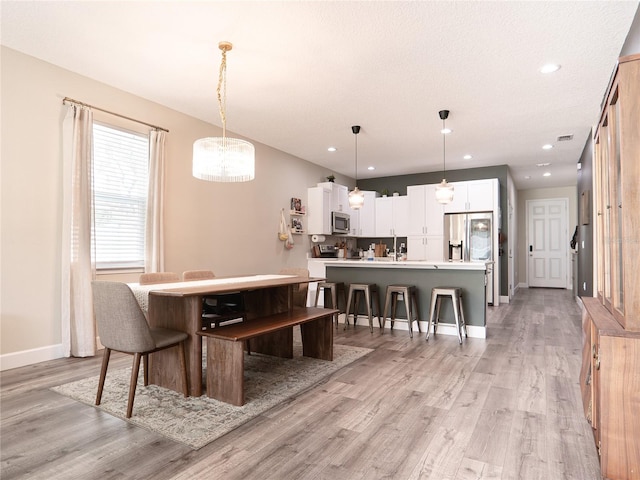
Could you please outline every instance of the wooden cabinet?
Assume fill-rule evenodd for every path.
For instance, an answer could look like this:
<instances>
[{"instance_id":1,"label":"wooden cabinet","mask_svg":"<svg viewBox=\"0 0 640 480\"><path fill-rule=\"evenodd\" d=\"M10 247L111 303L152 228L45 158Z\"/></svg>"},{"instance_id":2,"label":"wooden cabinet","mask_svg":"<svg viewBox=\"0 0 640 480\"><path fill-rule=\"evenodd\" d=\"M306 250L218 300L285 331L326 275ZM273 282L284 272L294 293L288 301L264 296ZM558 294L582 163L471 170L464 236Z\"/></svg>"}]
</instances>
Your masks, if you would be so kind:
<instances>
[{"instance_id":1,"label":"wooden cabinet","mask_svg":"<svg viewBox=\"0 0 640 480\"><path fill-rule=\"evenodd\" d=\"M376 198L375 203L375 229L377 237L407 236L409 222L408 205L407 196L397 196L393 197L386 197Z\"/></svg>"},{"instance_id":2,"label":"wooden cabinet","mask_svg":"<svg viewBox=\"0 0 640 480\"><path fill-rule=\"evenodd\" d=\"M596 248L599 253L598 270L598 297L624 329L640 332L640 256L637 251L640 240L640 216L638 210L640 206L640 98L640 54L620 59L617 70L610 87L594 139L594 158L596 178Z\"/></svg>"},{"instance_id":3,"label":"wooden cabinet","mask_svg":"<svg viewBox=\"0 0 640 480\"><path fill-rule=\"evenodd\" d=\"M640 54L620 58L603 104L603 109L594 136L594 194L597 264L597 298L583 298L583 325L584 341L580 381L585 412L592 426L604 477L614 479L640 479L640 256L637 251L640 240L640 161Z\"/></svg>"},{"instance_id":4,"label":"wooden cabinet","mask_svg":"<svg viewBox=\"0 0 640 480\"><path fill-rule=\"evenodd\" d=\"M584 298L583 303L583 333L584 339L582 365L580 380L585 414L592 426L595 440L600 457L603 478L616 479L640 479L640 332L626 332L596 298Z\"/></svg>"}]
</instances>

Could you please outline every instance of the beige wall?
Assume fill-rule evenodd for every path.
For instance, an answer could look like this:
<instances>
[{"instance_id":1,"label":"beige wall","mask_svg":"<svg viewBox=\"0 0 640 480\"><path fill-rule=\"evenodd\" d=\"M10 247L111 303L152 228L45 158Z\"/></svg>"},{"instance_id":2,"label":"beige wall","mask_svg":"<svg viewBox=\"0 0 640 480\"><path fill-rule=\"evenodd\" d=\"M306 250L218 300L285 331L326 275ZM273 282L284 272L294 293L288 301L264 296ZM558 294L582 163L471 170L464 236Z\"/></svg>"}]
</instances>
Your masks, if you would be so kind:
<instances>
[{"instance_id":1,"label":"beige wall","mask_svg":"<svg viewBox=\"0 0 640 480\"><path fill-rule=\"evenodd\" d=\"M34 359L56 358L61 343L60 312L61 124L64 113L62 99L66 96L169 129L166 146L167 155L165 216L166 236L166 270L180 272L187 269L203 268L212 269L218 275L274 272L285 266L306 267L306 255L310 245L307 236L295 236L296 244L292 250L286 250L277 238L280 208L288 209L290 197L306 198L306 188L324 179L328 172L323 168L254 142L256 149L256 180L240 184L217 184L194 179L191 174L192 142L200 137L220 135L219 128L154 103L9 49L1 47L1 234L0 287L1 335L0 352L4 367L26 352ZM110 277L132 281L136 275ZM349 185L349 179L338 177L337 181ZM116 121L115 117L102 115L103 120ZM141 128L130 122L128 128Z\"/></svg>"},{"instance_id":2,"label":"beige wall","mask_svg":"<svg viewBox=\"0 0 640 480\"><path fill-rule=\"evenodd\" d=\"M518 238L517 242L518 272L519 285L522 286L528 284L528 276L527 262L528 258L527 249L527 200L553 199L568 198L568 214L567 237L566 241L567 245L567 267L569 274L571 267L569 249L569 243L573 234L577 221L577 186L565 187L522 190L518 191L517 204L517 224Z\"/></svg>"}]
</instances>

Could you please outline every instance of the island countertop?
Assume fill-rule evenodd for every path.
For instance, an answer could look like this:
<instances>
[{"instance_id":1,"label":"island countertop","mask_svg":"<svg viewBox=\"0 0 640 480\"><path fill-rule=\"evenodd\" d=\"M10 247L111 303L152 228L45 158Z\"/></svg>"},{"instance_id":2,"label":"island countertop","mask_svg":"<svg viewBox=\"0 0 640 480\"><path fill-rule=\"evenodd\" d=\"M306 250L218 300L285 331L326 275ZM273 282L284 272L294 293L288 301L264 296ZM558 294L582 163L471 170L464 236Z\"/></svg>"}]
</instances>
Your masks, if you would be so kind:
<instances>
[{"instance_id":1,"label":"island countertop","mask_svg":"<svg viewBox=\"0 0 640 480\"><path fill-rule=\"evenodd\" d=\"M463 270L486 271L488 262L443 262L421 261L413 261L375 260L372 261L364 259L323 259L319 258L312 260L323 261L327 266L336 267L351 267L374 268L394 268L422 269L445 270Z\"/></svg>"}]
</instances>

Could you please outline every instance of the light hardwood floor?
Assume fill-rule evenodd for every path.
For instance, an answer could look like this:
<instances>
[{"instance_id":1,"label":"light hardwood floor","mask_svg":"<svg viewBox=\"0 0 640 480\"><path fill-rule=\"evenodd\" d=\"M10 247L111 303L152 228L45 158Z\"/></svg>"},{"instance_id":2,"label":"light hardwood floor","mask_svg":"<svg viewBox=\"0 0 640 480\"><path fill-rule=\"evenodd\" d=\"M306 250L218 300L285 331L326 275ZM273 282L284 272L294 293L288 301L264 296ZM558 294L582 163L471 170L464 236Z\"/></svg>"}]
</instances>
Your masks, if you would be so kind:
<instances>
[{"instance_id":1,"label":"light hardwood floor","mask_svg":"<svg viewBox=\"0 0 640 480\"><path fill-rule=\"evenodd\" d=\"M370 334L367 325L336 331L336 343L376 348L374 352L333 375L327 382L272 410L197 451L49 391L49 387L99 373L100 357L85 359L62 359L8 371L1 374L1 478L58 479L433 479L600 479L597 455L589 425L583 417L578 384L581 346L580 310L568 290L523 289L508 306L489 307L488 339L468 338L460 347L456 337L440 335L425 342L423 333L410 339L406 330ZM128 365L131 357L115 354L111 366Z\"/></svg>"}]
</instances>

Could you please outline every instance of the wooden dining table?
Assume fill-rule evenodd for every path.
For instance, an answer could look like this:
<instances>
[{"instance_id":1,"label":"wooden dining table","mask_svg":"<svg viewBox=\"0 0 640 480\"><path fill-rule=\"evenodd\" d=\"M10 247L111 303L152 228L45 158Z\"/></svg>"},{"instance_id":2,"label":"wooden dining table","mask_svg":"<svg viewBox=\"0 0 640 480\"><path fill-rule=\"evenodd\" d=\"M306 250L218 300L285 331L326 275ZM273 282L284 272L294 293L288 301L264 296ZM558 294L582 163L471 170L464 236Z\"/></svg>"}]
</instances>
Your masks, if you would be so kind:
<instances>
[{"instance_id":1,"label":"wooden dining table","mask_svg":"<svg viewBox=\"0 0 640 480\"><path fill-rule=\"evenodd\" d=\"M191 396L200 396L203 392L203 378L202 337L196 333L202 331L202 318L203 298L207 296L240 292L244 297L246 321L260 321L260 318L279 313L290 312L294 309L293 294L294 286L312 282L323 281L323 278L303 277L294 275L269 274L265 275L252 275L149 285L129 284L141 306L146 311L150 327L164 327L186 332L190 335L186 342L186 357L189 392ZM149 381L154 384L180 392L181 388L181 371L178 357L172 349L155 352L149 359ZM251 348L252 352L260 353L260 343L256 342Z\"/></svg>"}]
</instances>

